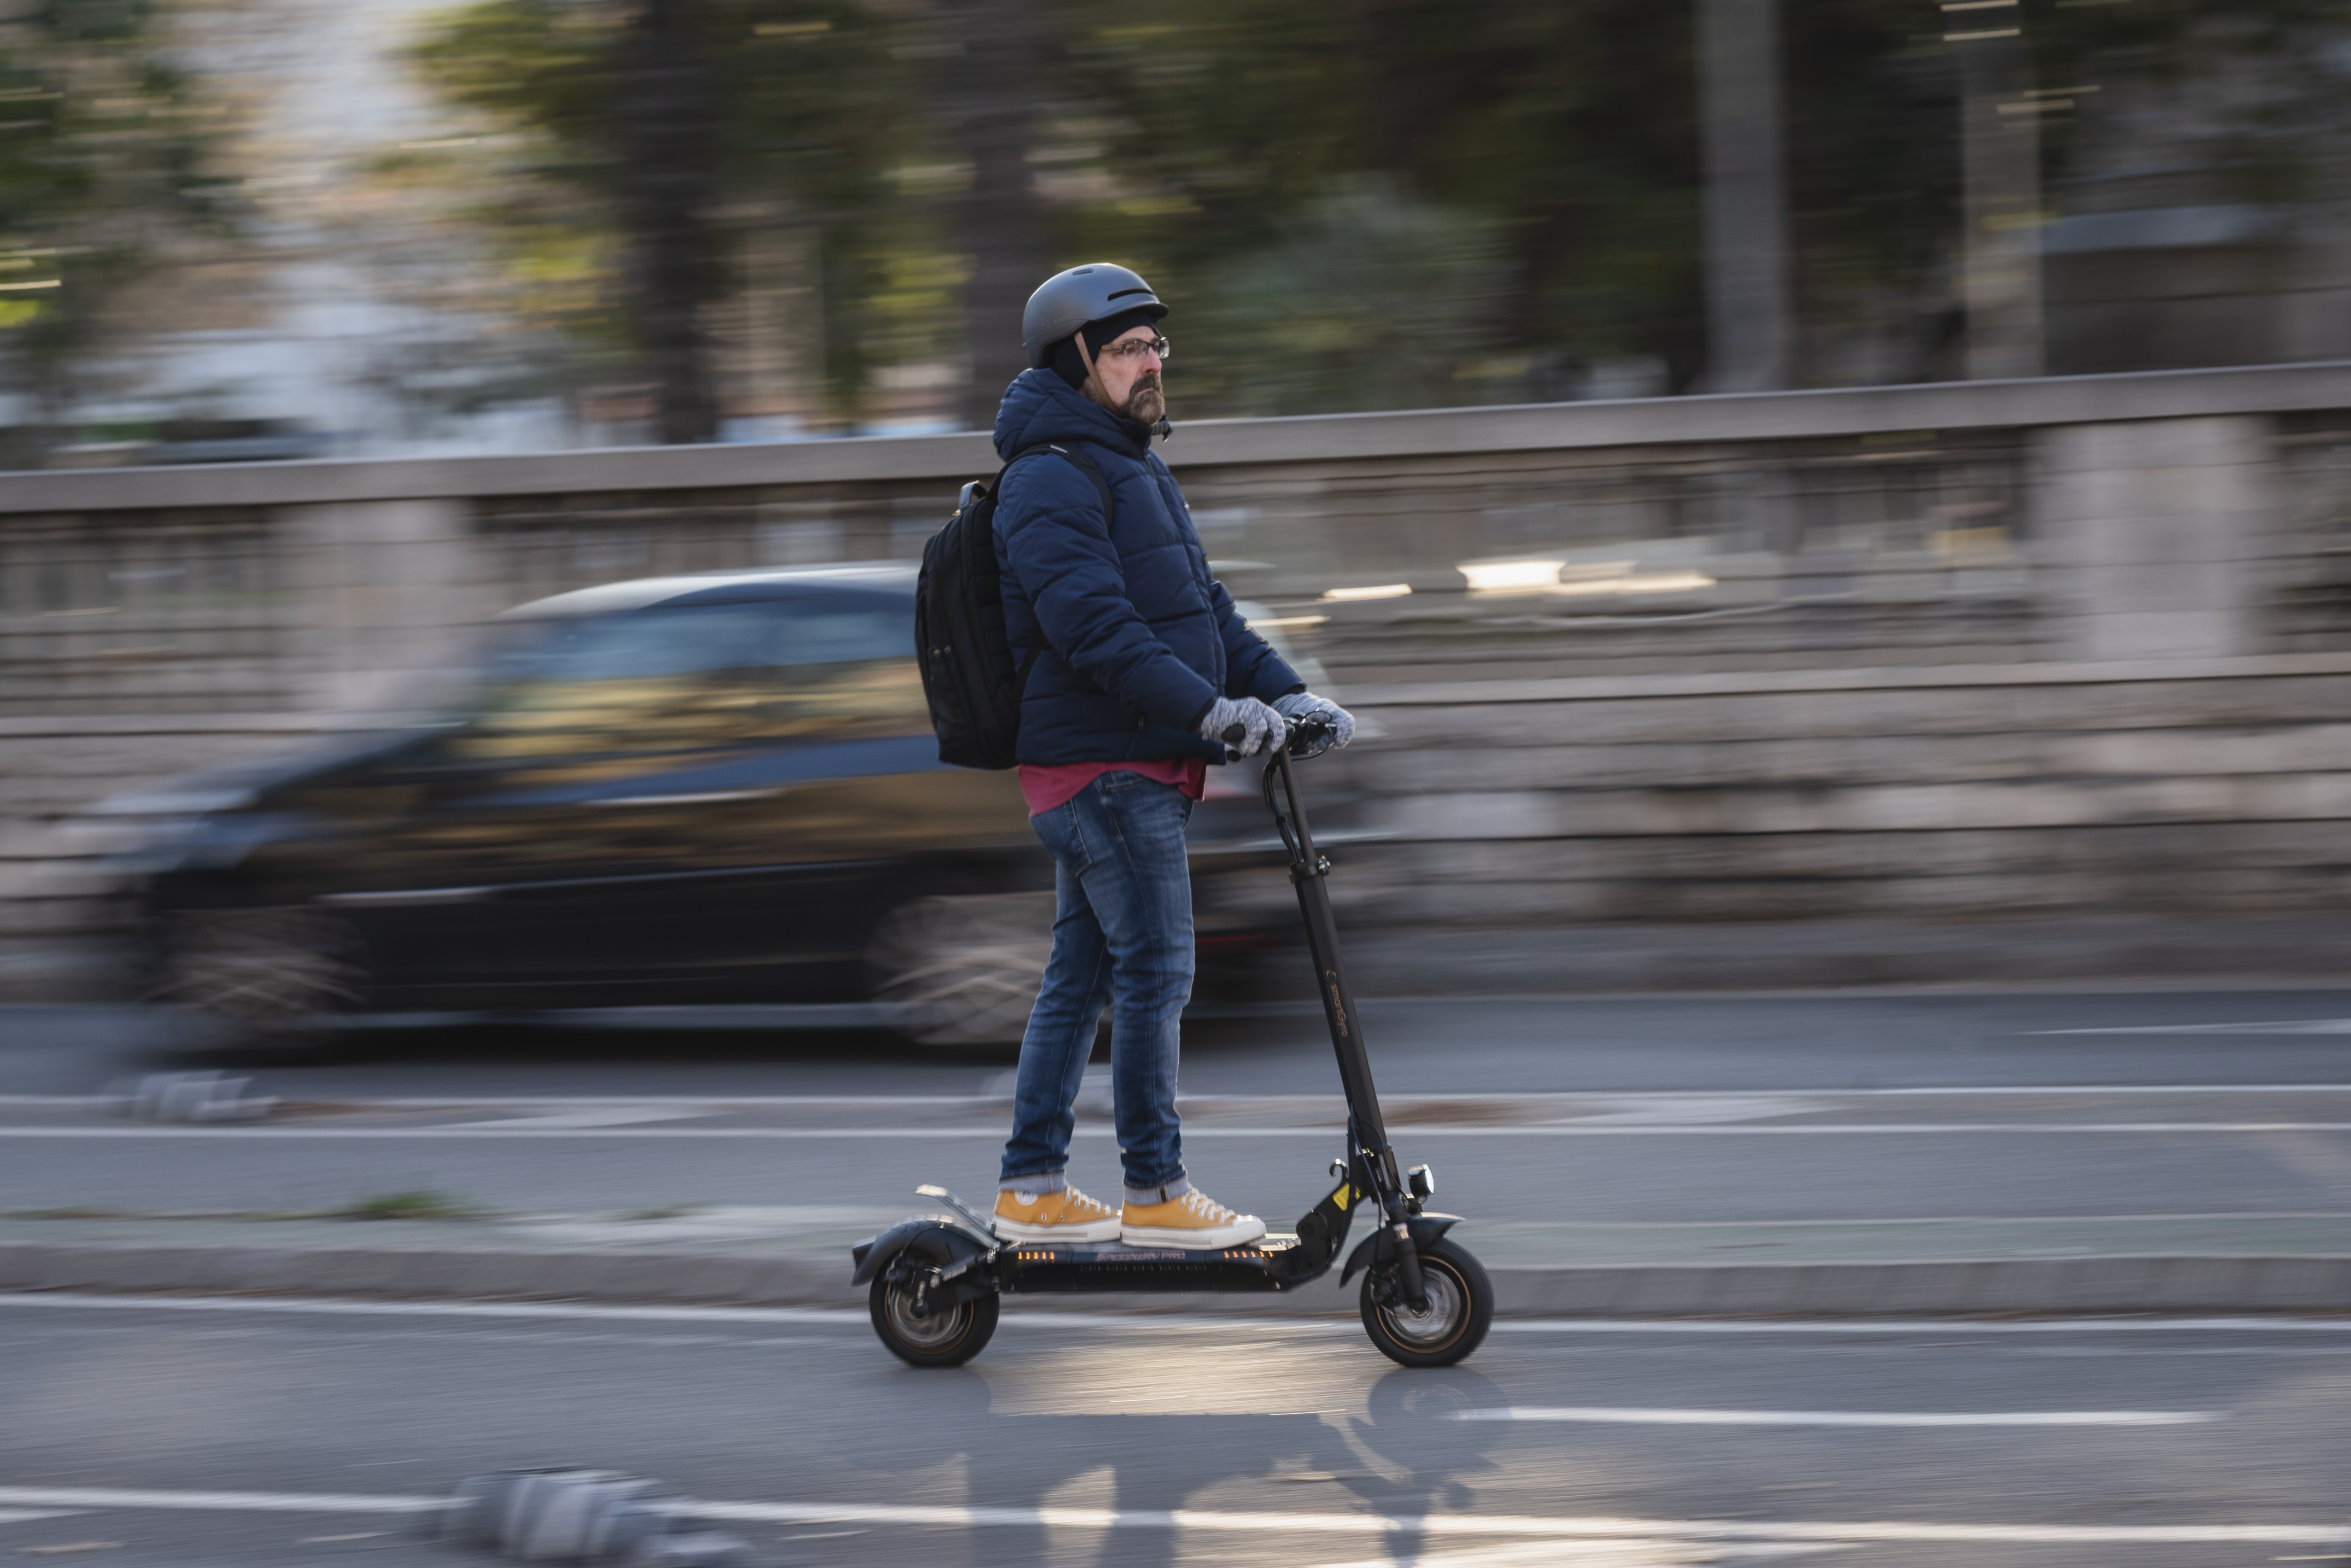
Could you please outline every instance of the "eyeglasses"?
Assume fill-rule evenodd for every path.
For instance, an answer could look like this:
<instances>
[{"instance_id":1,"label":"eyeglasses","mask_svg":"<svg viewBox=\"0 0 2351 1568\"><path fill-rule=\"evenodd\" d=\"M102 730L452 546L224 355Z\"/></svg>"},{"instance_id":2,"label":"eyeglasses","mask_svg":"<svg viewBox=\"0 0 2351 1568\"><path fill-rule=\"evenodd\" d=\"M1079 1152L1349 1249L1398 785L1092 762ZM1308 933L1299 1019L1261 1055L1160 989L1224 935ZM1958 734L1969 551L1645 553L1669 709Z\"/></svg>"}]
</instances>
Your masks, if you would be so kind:
<instances>
[{"instance_id":1,"label":"eyeglasses","mask_svg":"<svg viewBox=\"0 0 2351 1568\"><path fill-rule=\"evenodd\" d=\"M1148 353L1164 361L1171 355L1171 344L1164 335L1148 340L1122 340L1104 345L1098 352L1097 358L1131 362Z\"/></svg>"}]
</instances>

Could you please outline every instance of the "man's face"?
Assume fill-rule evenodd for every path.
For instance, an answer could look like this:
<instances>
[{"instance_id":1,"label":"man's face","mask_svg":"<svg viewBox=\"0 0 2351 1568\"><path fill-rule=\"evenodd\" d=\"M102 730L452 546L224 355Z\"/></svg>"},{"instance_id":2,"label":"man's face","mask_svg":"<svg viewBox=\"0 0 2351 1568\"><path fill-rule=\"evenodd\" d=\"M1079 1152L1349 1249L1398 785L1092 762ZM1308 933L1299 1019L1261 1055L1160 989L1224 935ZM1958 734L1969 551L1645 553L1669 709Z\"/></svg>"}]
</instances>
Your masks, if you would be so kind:
<instances>
[{"instance_id":1,"label":"man's face","mask_svg":"<svg viewBox=\"0 0 2351 1568\"><path fill-rule=\"evenodd\" d=\"M1088 389L1097 402L1147 427L1165 416L1165 407L1162 389L1162 361L1152 352L1120 353L1118 344L1152 342L1158 335L1155 326L1142 325L1131 329L1094 355L1094 377Z\"/></svg>"}]
</instances>

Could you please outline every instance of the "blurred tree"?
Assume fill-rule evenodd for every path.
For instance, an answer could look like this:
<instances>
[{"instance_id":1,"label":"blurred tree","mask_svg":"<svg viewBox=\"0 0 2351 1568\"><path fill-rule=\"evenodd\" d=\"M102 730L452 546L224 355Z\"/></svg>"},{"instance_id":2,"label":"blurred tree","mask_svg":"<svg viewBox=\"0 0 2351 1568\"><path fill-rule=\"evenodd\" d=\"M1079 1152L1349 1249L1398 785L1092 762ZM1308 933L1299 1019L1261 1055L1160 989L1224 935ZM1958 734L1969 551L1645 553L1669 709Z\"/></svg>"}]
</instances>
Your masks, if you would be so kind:
<instances>
[{"instance_id":1,"label":"blurred tree","mask_svg":"<svg viewBox=\"0 0 2351 1568\"><path fill-rule=\"evenodd\" d=\"M967 365L963 416L980 424L1018 360L1017 309L1029 287L1058 267L1101 257L1139 266L1173 300L1186 413L1283 413L1690 388L1706 365L1695 2L1510 0L1198 0L1173 14L1100 0L481 0L444 18L417 57L447 100L497 131L470 164L479 214L579 344L657 389L664 439L702 439L716 423L708 321L745 288L744 236L780 234L802 284L792 308L836 418L858 419L875 368L948 379ZM1916 0L1815 0L1784 8L1788 226L1799 385L1959 374L1954 288L1961 196L1959 68L1940 10ZM2023 0L2016 8L2037 80L2188 68L2205 53L2216 14L2188 0ZM2264 48L2304 56L2351 0L2231 0L2226 23L2252 59ZM2286 182L2291 136L2279 134L2240 162ZM2072 156L2068 127L2052 116L2043 158L2053 173Z\"/></svg>"},{"instance_id":2,"label":"blurred tree","mask_svg":"<svg viewBox=\"0 0 2351 1568\"><path fill-rule=\"evenodd\" d=\"M128 286L152 271L178 236L222 230L232 209L229 184L206 171L203 108L194 81L169 59L166 12L150 0L47 0L12 9L0 23L0 348L8 377L54 437L78 397L78 377L100 335L109 308Z\"/></svg>"},{"instance_id":3,"label":"blurred tree","mask_svg":"<svg viewBox=\"0 0 2351 1568\"><path fill-rule=\"evenodd\" d=\"M925 240L904 175L923 117L914 66L895 51L892 21L857 0L641 0L625 10L593 0L485 0L441 17L413 57L431 87L495 131L489 158L467 162L463 174L479 194L470 211L518 273L569 272L565 323L608 370L623 354L649 379L661 440L707 441L717 432L719 400L707 338L712 304L743 288L744 238L765 226L807 234L808 293L821 319L810 325L829 402L853 418L870 371L865 351L892 283L891 256Z\"/></svg>"},{"instance_id":4,"label":"blurred tree","mask_svg":"<svg viewBox=\"0 0 2351 1568\"><path fill-rule=\"evenodd\" d=\"M1076 249L1142 263L1177 306L1186 407L1283 411L1567 395L1583 362L1652 354L1685 379L1698 369L1697 149L1689 20L1681 8L1612 0L1562 5L1519 0L1465 8L1438 0L1340 0L1311 6L1206 0L1177 19L1140 22L1111 0L1064 0L1091 100L1064 118L1048 158L1059 173ZM1265 300L1280 297L1326 320L1346 319L1357 350L1307 377L1267 332ZM1444 321L1437 340L1417 339L1430 319Z\"/></svg>"},{"instance_id":5,"label":"blurred tree","mask_svg":"<svg viewBox=\"0 0 2351 1568\"><path fill-rule=\"evenodd\" d=\"M1037 0L940 0L935 15L940 32L934 91L944 141L970 163L968 177L949 199L955 216L953 241L967 262L963 293L963 344L967 361L961 421L970 428L989 428L1008 383L1028 366L1019 329L1028 295L1059 267L1051 260L1051 239L1031 172L1038 105L1055 64L1043 47Z\"/></svg>"},{"instance_id":6,"label":"blurred tree","mask_svg":"<svg viewBox=\"0 0 2351 1568\"><path fill-rule=\"evenodd\" d=\"M617 137L624 211L636 251L632 306L654 385L655 431L663 444L708 442L718 434L718 398L712 378L703 313L721 288L709 218L715 191L716 68L688 16L692 0L646 0L622 37L619 56Z\"/></svg>"},{"instance_id":7,"label":"blurred tree","mask_svg":"<svg viewBox=\"0 0 2351 1568\"><path fill-rule=\"evenodd\" d=\"M1186 288L1179 278L1159 286L1199 300L1176 329L1211 350L1220 413L1278 414L1307 409L1333 412L1432 406L1465 401L1462 374L1482 350L1509 279L1497 223L1419 201L1387 179L1369 174L1343 183L1281 224L1268 245L1212 266Z\"/></svg>"},{"instance_id":8,"label":"blurred tree","mask_svg":"<svg viewBox=\"0 0 2351 1568\"><path fill-rule=\"evenodd\" d=\"M1185 407L1301 412L1411 395L1443 402L1575 395L1611 361L1662 361L1673 388L1687 388L1705 362L1693 5L1625 0L1499 0L1468 8L1442 0L1323 0L1312 5L1212 0L1144 20L1116 0L1060 0L1081 87L1040 149L1073 254L1103 255L1142 266L1177 305ZM1789 216L1801 385L1958 375L1955 277L1960 207L1959 67L1940 11L1913 0L1812 0L1784 11ZM2223 47L2259 82L2308 77L2344 48L2346 0L2234 0L2218 8L2184 0L2023 0L2014 14L2041 83L2208 70ZM1359 308L1361 340L1393 343L1420 328L1336 263L1343 246L1301 237L1343 210L1362 214L1367 174L1390 203L1459 230L1459 244L1382 270L1416 298L1445 298L1444 340L1411 351L1448 361L1449 375L1370 360L1305 375L1267 330L1265 300L1325 315ZM2322 92L2255 93L2227 154L2248 183L2291 183L2295 131L2325 120ZM2043 164L2062 175L2074 146L2064 116L2050 115ZM1320 298L1277 279L1331 282ZM1358 262L1407 232L1391 225Z\"/></svg>"}]
</instances>

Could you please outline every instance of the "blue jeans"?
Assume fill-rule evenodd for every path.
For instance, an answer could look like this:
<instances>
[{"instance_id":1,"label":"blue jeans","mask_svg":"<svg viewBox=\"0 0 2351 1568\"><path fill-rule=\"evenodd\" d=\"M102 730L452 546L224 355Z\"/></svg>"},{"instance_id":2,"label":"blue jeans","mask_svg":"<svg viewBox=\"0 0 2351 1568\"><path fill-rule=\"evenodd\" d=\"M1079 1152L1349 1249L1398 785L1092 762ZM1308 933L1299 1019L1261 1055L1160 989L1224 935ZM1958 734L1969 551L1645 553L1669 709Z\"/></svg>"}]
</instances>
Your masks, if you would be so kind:
<instances>
[{"instance_id":1,"label":"blue jeans","mask_svg":"<svg viewBox=\"0 0 2351 1568\"><path fill-rule=\"evenodd\" d=\"M1113 1086L1115 1128L1127 1190L1136 1202L1158 1202L1187 1191L1176 1103L1181 1013L1190 996L1195 963L1191 895L1184 834L1192 803L1178 789L1123 769L1100 775L1066 803L1029 819L1057 863L1057 910L1050 960L1022 1041L1016 1081L1014 1126L1001 1166L1002 1189L1055 1190L1063 1186L1076 1098L1104 1005L1113 1007Z\"/></svg>"}]
</instances>

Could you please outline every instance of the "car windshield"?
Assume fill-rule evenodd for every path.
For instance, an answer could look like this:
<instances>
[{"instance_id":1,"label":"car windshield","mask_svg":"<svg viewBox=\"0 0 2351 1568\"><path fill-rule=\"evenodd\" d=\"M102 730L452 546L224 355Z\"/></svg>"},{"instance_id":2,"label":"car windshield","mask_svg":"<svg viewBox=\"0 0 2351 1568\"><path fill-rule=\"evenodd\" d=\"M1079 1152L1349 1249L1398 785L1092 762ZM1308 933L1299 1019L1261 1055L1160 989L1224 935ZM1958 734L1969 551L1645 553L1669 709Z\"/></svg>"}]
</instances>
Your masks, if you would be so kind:
<instances>
[{"instance_id":1,"label":"car windshield","mask_svg":"<svg viewBox=\"0 0 2351 1568\"><path fill-rule=\"evenodd\" d=\"M838 604L795 599L663 606L598 616L566 617L531 624L489 659L447 747L455 756L475 760L575 758L792 740L814 741L922 733L929 727L911 646L911 611L893 602Z\"/></svg>"}]
</instances>

